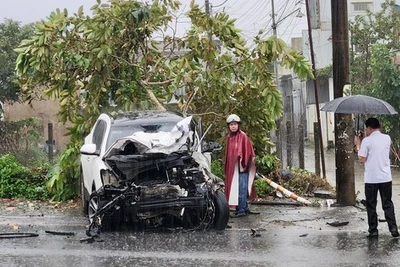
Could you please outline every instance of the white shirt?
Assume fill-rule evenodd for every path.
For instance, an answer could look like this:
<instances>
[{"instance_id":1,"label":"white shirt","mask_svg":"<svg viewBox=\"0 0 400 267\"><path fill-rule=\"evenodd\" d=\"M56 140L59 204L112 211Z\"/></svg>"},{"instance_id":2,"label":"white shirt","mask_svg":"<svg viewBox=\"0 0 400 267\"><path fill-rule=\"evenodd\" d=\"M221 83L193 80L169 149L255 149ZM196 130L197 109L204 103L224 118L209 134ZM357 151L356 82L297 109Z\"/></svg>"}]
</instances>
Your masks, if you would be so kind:
<instances>
[{"instance_id":1,"label":"white shirt","mask_svg":"<svg viewBox=\"0 0 400 267\"><path fill-rule=\"evenodd\" d=\"M391 173L390 164L389 154L390 152L391 140L389 135L383 134L379 131L374 131L367 137L362 140L360 149L358 155L366 158L365 167L364 179L365 183L383 183L392 181L392 177Z\"/></svg>"}]
</instances>

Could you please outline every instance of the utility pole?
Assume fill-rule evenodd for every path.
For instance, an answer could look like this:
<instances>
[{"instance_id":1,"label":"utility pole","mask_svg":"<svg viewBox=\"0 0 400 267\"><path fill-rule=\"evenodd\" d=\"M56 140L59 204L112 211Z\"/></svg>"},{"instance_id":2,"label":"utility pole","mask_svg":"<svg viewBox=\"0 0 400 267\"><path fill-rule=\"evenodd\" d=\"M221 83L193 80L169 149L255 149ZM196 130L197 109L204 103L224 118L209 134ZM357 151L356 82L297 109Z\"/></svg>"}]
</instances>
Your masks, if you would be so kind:
<instances>
[{"instance_id":1,"label":"utility pole","mask_svg":"<svg viewBox=\"0 0 400 267\"><path fill-rule=\"evenodd\" d=\"M345 114L335 113L335 143L336 151L335 155L336 167L336 189L337 195L336 199L338 204L345 205L355 205L354 159L353 149L354 141L354 135L352 117L350 114ZM333 65L334 98L338 98L343 96L343 91L344 85L350 82L349 53L349 42L348 19L347 0L331 0L332 24Z\"/></svg>"},{"instance_id":2,"label":"utility pole","mask_svg":"<svg viewBox=\"0 0 400 267\"><path fill-rule=\"evenodd\" d=\"M322 168L322 172L323 178L326 178L325 158L324 154L324 150L322 134L321 120L320 115L319 104L318 89L317 76L313 44L312 31L310 17L309 4L309 0L306 0L306 11L307 15L308 31L309 39L310 55L312 64L312 68L314 77L313 81L314 85L315 97L316 112L317 116L319 143L320 152Z\"/></svg>"},{"instance_id":3,"label":"utility pole","mask_svg":"<svg viewBox=\"0 0 400 267\"><path fill-rule=\"evenodd\" d=\"M273 34L277 39L277 25L275 19L274 2L274 0L271 0L272 10L272 24ZM275 81L277 87L279 90L278 81L279 83L278 74L278 67L276 59L274 62Z\"/></svg>"},{"instance_id":4,"label":"utility pole","mask_svg":"<svg viewBox=\"0 0 400 267\"><path fill-rule=\"evenodd\" d=\"M281 119L276 120L277 127L276 136L277 140L276 149L277 156L279 160L283 161L282 148L281 124ZM271 0L272 10L272 26L273 34L277 39L277 26L275 18L274 0ZM280 89L279 87L278 68L278 64L276 60L274 60L274 66L275 82L277 89L281 92L282 96L282 102L283 100L283 93Z\"/></svg>"},{"instance_id":5,"label":"utility pole","mask_svg":"<svg viewBox=\"0 0 400 267\"><path fill-rule=\"evenodd\" d=\"M206 14L210 16L210 7L209 0L205 0L205 8Z\"/></svg>"}]
</instances>

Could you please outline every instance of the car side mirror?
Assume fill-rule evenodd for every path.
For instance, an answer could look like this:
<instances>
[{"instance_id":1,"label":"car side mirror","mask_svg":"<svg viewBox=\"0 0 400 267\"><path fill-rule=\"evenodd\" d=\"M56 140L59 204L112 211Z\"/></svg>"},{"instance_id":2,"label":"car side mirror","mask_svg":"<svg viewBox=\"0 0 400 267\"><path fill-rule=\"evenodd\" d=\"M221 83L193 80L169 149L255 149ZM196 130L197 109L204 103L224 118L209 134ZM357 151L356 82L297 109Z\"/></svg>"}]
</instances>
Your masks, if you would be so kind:
<instances>
[{"instance_id":1,"label":"car side mirror","mask_svg":"<svg viewBox=\"0 0 400 267\"><path fill-rule=\"evenodd\" d=\"M80 152L81 154L86 155L99 155L98 150L97 152L96 145L94 144L85 144L81 147Z\"/></svg>"},{"instance_id":2,"label":"car side mirror","mask_svg":"<svg viewBox=\"0 0 400 267\"><path fill-rule=\"evenodd\" d=\"M204 145L202 148L202 152L211 152L218 151L222 149L222 147L219 143L215 142L209 142L209 143Z\"/></svg>"}]
</instances>

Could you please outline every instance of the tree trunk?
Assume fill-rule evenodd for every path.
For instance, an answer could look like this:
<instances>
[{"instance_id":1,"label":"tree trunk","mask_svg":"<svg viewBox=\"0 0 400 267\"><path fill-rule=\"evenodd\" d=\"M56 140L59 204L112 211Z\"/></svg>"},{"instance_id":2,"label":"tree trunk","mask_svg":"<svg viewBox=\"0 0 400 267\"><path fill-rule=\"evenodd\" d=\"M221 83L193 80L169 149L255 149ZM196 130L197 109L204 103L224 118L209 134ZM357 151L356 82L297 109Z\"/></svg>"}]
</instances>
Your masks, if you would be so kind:
<instances>
[{"instance_id":1,"label":"tree trunk","mask_svg":"<svg viewBox=\"0 0 400 267\"><path fill-rule=\"evenodd\" d=\"M151 89L147 88L145 89L152 103L153 103L157 110L164 111L166 110L164 106L162 105L154 94Z\"/></svg>"}]
</instances>

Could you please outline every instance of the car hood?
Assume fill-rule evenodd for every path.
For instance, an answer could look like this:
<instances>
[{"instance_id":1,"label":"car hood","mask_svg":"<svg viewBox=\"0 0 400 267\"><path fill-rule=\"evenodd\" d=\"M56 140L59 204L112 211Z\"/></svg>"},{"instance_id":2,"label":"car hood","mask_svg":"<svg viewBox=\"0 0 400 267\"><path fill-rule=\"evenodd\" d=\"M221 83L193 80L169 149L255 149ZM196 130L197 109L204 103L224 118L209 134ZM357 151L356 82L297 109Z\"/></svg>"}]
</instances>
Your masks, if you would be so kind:
<instances>
[{"instance_id":1,"label":"car hood","mask_svg":"<svg viewBox=\"0 0 400 267\"><path fill-rule=\"evenodd\" d=\"M103 158L106 159L116 155L139 154L141 155L146 154L170 154L174 152L183 150L184 147L189 148L186 144L193 145L194 132L189 128L192 120L192 116L189 116L178 122L170 132L162 132L148 133L143 131L137 132L131 135L118 140L108 149ZM128 146L134 147L134 152L126 152Z\"/></svg>"}]
</instances>

